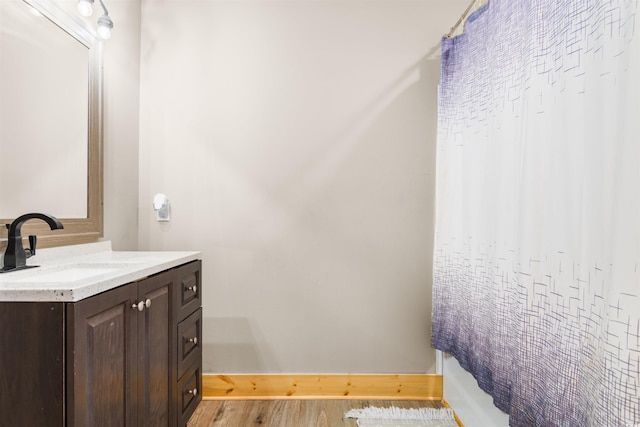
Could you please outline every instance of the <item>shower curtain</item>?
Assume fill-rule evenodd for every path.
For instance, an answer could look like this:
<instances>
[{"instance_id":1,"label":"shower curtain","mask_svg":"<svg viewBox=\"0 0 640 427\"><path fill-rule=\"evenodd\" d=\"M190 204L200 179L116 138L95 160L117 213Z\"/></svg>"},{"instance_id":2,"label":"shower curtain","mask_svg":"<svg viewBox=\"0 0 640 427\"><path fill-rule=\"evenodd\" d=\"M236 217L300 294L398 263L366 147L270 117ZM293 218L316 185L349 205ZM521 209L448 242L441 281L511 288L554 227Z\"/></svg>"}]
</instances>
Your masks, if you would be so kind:
<instances>
[{"instance_id":1,"label":"shower curtain","mask_svg":"<svg viewBox=\"0 0 640 427\"><path fill-rule=\"evenodd\" d=\"M454 356L502 410L509 413L510 426L640 427L640 17L637 0L492 0L468 18L463 35L442 41L442 62L438 121L436 238L434 256L433 346Z\"/></svg>"}]
</instances>

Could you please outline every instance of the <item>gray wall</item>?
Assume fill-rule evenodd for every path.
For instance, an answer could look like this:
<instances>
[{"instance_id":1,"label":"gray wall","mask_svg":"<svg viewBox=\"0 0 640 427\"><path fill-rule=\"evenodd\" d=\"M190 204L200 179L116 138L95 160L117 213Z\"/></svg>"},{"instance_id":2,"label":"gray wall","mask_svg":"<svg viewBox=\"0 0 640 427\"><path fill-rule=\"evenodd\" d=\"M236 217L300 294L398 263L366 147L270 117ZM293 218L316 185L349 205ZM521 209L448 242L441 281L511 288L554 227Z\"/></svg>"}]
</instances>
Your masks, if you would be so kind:
<instances>
[{"instance_id":1,"label":"gray wall","mask_svg":"<svg viewBox=\"0 0 640 427\"><path fill-rule=\"evenodd\" d=\"M138 245L138 233L137 214L139 198L138 196L139 110L140 66L140 0L107 0L106 3L114 24L113 36L104 44L105 104L104 181L104 203L105 239L111 240L114 250L136 250ZM97 3L94 9L93 26L100 15Z\"/></svg>"},{"instance_id":2,"label":"gray wall","mask_svg":"<svg viewBox=\"0 0 640 427\"><path fill-rule=\"evenodd\" d=\"M468 1L168 1L142 0L140 111L139 248L143 250L201 250L204 263L204 371L210 373L410 373L435 372L435 353L430 347L430 327L437 86L440 38L458 18ZM158 224L150 203L155 192L165 192L171 201L172 221Z\"/></svg>"}]
</instances>

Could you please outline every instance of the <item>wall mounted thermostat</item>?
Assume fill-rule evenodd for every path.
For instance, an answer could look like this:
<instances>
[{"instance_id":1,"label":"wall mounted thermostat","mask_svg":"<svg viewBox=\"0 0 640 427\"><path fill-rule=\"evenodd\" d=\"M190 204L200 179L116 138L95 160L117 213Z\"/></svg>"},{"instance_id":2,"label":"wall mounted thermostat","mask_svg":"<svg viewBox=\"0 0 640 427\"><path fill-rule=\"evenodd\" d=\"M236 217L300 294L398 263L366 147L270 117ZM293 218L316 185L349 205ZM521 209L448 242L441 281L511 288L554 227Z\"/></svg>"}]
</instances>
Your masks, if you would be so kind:
<instances>
[{"instance_id":1,"label":"wall mounted thermostat","mask_svg":"<svg viewBox=\"0 0 640 427\"><path fill-rule=\"evenodd\" d=\"M166 222L170 220L170 215L169 200L165 194L159 193L154 196L153 203L154 210L156 211L157 217L157 221L162 222Z\"/></svg>"}]
</instances>

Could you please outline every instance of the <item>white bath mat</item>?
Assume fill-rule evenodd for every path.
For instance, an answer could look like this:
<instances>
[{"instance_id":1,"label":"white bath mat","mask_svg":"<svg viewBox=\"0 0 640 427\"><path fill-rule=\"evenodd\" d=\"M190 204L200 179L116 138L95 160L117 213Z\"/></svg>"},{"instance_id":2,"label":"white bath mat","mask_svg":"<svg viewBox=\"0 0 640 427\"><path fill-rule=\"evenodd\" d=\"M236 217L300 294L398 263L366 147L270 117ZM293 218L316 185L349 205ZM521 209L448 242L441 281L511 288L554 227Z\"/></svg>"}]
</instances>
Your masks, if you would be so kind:
<instances>
[{"instance_id":1,"label":"white bath mat","mask_svg":"<svg viewBox=\"0 0 640 427\"><path fill-rule=\"evenodd\" d=\"M388 427L392 426L403 427L440 427L457 426L454 416L453 410L446 408L439 409L429 408L407 409L393 407L385 408L369 407L362 409L352 409L345 414L344 418L356 418L359 427Z\"/></svg>"}]
</instances>

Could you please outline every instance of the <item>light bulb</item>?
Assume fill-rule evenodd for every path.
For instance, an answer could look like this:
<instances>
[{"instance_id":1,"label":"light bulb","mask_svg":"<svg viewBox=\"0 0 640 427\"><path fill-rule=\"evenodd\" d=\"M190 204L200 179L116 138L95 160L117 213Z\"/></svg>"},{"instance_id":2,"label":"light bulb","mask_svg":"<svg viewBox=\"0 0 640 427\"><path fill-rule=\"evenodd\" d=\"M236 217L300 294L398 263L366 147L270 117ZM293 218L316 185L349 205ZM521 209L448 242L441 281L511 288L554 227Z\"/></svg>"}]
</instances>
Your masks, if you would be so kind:
<instances>
[{"instance_id":1,"label":"light bulb","mask_svg":"<svg viewBox=\"0 0 640 427\"><path fill-rule=\"evenodd\" d=\"M80 14L87 17L92 15L93 11L93 4L94 0L78 0L77 7Z\"/></svg>"},{"instance_id":2,"label":"light bulb","mask_svg":"<svg viewBox=\"0 0 640 427\"><path fill-rule=\"evenodd\" d=\"M97 31L99 36L104 40L109 39L111 35L111 31L113 27L113 23L108 15L102 15L98 20L98 27Z\"/></svg>"}]
</instances>

